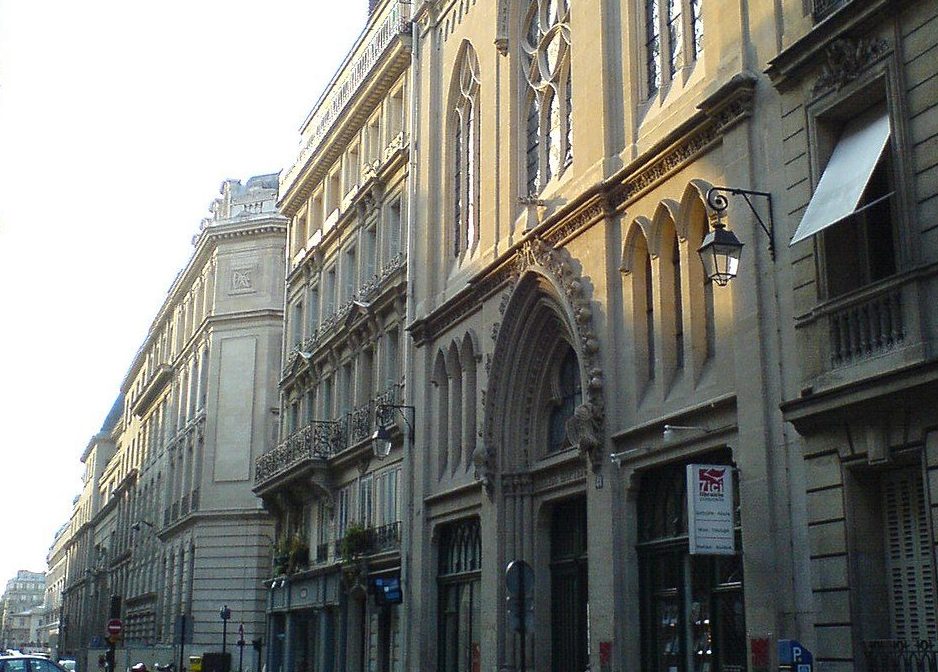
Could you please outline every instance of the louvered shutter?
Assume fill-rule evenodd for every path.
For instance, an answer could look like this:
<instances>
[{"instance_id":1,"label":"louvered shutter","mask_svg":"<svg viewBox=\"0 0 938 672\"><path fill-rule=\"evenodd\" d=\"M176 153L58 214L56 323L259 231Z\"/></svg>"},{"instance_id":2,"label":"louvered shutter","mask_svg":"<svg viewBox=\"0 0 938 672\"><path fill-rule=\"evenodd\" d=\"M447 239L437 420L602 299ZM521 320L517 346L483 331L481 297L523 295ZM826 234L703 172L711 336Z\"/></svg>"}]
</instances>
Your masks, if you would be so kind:
<instances>
[{"instance_id":1,"label":"louvered shutter","mask_svg":"<svg viewBox=\"0 0 938 672\"><path fill-rule=\"evenodd\" d=\"M915 468L893 471L883 476L882 483L883 506L886 540L886 568L890 597L893 634L895 638L912 642L924 639L934 640L938 635L938 621L936 617L936 595L934 569L931 556L930 529L921 476Z\"/></svg>"}]
</instances>

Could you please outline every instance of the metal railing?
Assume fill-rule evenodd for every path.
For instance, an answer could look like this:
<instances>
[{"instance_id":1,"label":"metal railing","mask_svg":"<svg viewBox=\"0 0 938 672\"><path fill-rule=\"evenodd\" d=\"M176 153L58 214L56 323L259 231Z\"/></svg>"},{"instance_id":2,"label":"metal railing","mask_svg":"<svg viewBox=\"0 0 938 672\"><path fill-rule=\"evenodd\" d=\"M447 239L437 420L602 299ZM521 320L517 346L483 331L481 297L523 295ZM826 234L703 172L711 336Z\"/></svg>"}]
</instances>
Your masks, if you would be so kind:
<instances>
[{"instance_id":1,"label":"metal railing","mask_svg":"<svg viewBox=\"0 0 938 672\"><path fill-rule=\"evenodd\" d=\"M291 435L275 448L256 459L254 484L260 483L285 470L301 462L308 460L325 460L344 445L344 423L331 421L314 421Z\"/></svg>"},{"instance_id":2,"label":"metal railing","mask_svg":"<svg viewBox=\"0 0 938 672\"><path fill-rule=\"evenodd\" d=\"M904 640L867 640L865 645L868 672L938 672L938 651L935 647L935 642L924 640L916 642L908 642Z\"/></svg>"},{"instance_id":3,"label":"metal railing","mask_svg":"<svg viewBox=\"0 0 938 672\"><path fill-rule=\"evenodd\" d=\"M400 549L401 542L401 522L397 521L382 526L369 529L370 542L369 547L371 553L375 553Z\"/></svg>"},{"instance_id":4,"label":"metal railing","mask_svg":"<svg viewBox=\"0 0 938 672\"><path fill-rule=\"evenodd\" d=\"M841 7L847 4L852 0L814 0L813 5L813 18L816 23L821 21Z\"/></svg>"}]
</instances>

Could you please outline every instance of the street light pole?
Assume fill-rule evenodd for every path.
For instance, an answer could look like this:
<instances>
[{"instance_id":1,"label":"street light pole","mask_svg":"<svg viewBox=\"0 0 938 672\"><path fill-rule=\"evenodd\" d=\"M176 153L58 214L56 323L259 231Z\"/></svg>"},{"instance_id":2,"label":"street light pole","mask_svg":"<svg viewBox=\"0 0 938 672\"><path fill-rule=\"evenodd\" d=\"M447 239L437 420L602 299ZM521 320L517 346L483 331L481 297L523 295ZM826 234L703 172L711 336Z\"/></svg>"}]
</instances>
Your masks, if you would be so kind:
<instances>
[{"instance_id":1,"label":"street light pole","mask_svg":"<svg viewBox=\"0 0 938 672\"><path fill-rule=\"evenodd\" d=\"M222 644L222 654L226 653L227 623L231 616L231 611L226 604L224 605L219 613L223 623Z\"/></svg>"}]
</instances>

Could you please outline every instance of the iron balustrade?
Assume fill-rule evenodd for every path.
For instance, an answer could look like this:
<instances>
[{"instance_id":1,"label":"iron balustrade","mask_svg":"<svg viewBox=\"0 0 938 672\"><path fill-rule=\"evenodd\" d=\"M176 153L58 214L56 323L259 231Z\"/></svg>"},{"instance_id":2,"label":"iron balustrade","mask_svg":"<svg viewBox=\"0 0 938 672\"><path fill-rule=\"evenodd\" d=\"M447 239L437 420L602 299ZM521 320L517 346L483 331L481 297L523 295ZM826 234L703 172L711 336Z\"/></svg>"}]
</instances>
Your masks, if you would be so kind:
<instances>
[{"instance_id":1,"label":"iron balustrade","mask_svg":"<svg viewBox=\"0 0 938 672\"><path fill-rule=\"evenodd\" d=\"M938 672L938 650L933 641L923 640L912 642L901 640L883 639L883 640L866 640L865 645L868 672Z\"/></svg>"},{"instance_id":2,"label":"iron balustrade","mask_svg":"<svg viewBox=\"0 0 938 672\"><path fill-rule=\"evenodd\" d=\"M369 547L372 553L397 550L400 548L401 540L401 522L397 521L392 523L369 529L370 543Z\"/></svg>"},{"instance_id":3,"label":"iron balustrade","mask_svg":"<svg viewBox=\"0 0 938 672\"><path fill-rule=\"evenodd\" d=\"M345 435L344 423L332 421L314 421L291 435L277 447L258 458L255 464L255 484L260 483L302 462L312 460L325 460L343 447Z\"/></svg>"},{"instance_id":4,"label":"iron balustrade","mask_svg":"<svg viewBox=\"0 0 938 672\"><path fill-rule=\"evenodd\" d=\"M822 21L841 7L847 4L851 0L814 0L813 7L813 15L815 23Z\"/></svg>"}]
</instances>

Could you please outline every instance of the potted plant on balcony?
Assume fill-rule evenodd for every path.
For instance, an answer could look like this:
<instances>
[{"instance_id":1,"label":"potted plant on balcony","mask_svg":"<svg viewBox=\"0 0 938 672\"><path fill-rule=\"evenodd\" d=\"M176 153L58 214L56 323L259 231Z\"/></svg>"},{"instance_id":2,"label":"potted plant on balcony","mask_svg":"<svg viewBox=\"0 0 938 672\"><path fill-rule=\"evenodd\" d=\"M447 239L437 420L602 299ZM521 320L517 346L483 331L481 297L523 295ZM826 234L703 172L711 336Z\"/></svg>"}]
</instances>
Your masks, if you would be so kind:
<instances>
[{"instance_id":1,"label":"potted plant on balcony","mask_svg":"<svg viewBox=\"0 0 938 672\"><path fill-rule=\"evenodd\" d=\"M286 574L289 567L289 547L288 542L285 536L281 536L274 545L273 556L274 575L279 575Z\"/></svg>"},{"instance_id":2,"label":"potted plant on balcony","mask_svg":"<svg viewBox=\"0 0 938 672\"><path fill-rule=\"evenodd\" d=\"M365 553L368 549L369 536L368 531L364 526L359 523L351 523L347 528L340 547L342 557L345 562L349 562Z\"/></svg>"},{"instance_id":3,"label":"potted plant on balcony","mask_svg":"<svg viewBox=\"0 0 938 672\"><path fill-rule=\"evenodd\" d=\"M289 568L291 572L296 572L302 567L309 567L309 546L298 531L291 536L289 544Z\"/></svg>"}]
</instances>

